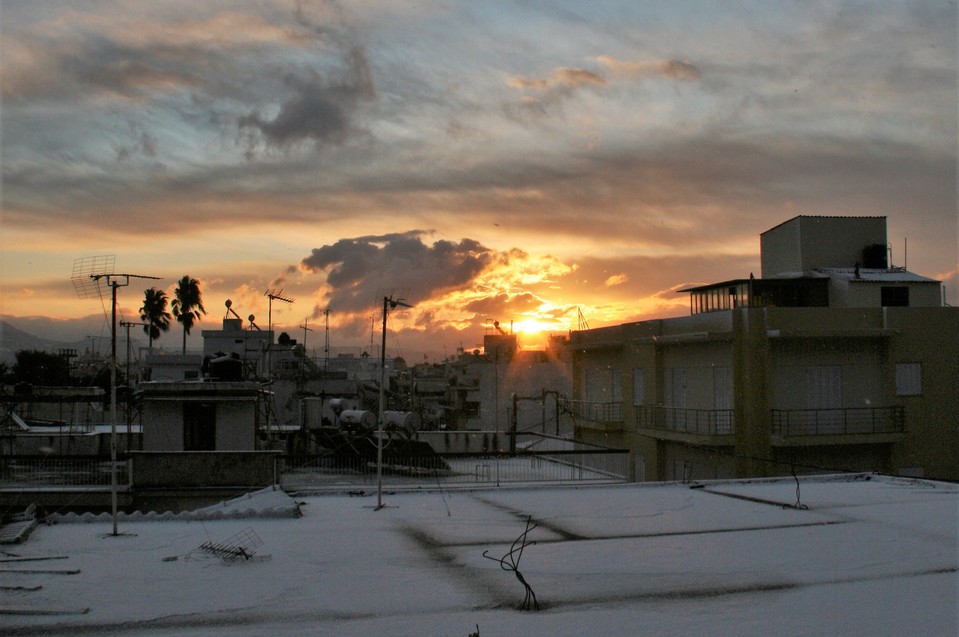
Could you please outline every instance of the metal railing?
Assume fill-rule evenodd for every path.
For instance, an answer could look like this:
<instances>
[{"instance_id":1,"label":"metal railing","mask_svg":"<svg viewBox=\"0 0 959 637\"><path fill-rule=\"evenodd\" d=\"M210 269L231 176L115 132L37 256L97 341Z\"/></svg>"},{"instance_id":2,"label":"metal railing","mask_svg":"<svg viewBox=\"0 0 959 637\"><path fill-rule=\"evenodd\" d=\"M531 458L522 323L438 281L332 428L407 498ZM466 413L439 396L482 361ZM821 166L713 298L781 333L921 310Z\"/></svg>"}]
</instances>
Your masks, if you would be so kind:
<instances>
[{"instance_id":1,"label":"metal railing","mask_svg":"<svg viewBox=\"0 0 959 637\"><path fill-rule=\"evenodd\" d=\"M519 451L514 454L503 452L484 454L453 454L428 460L422 457L396 457L384 460L382 478L384 484L393 487L408 485L436 486L462 485L496 485L508 483L621 482L628 480L628 450L610 450L606 451L552 451L543 453ZM280 482L284 489L294 490L372 485L377 483L377 469L375 461L352 458L297 457L287 456L281 458Z\"/></svg>"},{"instance_id":2,"label":"metal railing","mask_svg":"<svg viewBox=\"0 0 959 637\"><path fill-rule=\"evenodd\" d=\"M455 438L469 436L477 432L447 432L449 447L460 451L447 451L437 454L406 455L388 454L383 457L383 480L390 485L415 484L430 485L478 485L509 483L543 483L567 481L627 481L629 474L629 452L624 449L614 449L535 432L518 432L515 436L515 451L505 450L506 445L511 445L509 433L501 433L503 449L490 449L476 452L464 451L468 446ZM296 488L375 483L377 475L375 458L346 457L328 454L304 456L281 456L279 473L283 487Z\"/></svg>"},{"instance_id":3,"label":"metal railing","mask_svg":"<svg viewBox=\"0 0 959 637\"><path fill-rule=\"evenodd\" d=\"M516 450L494 449L472 452L427 453L416 455L384 454L382 468L383 483L392 487L415 485L427 487L439 485L494 485L515 483L598 482L621 482L629 480L629 452L624 449L613 449L534 432L518 432L516 436ZM111 484L110 460L95 456L9 456L0 456L0 488L93 487L109 488ZM276 455L275 475L284 489L301 490L310 488L353 487L377 484L376 458L330 454ZM130 459L117 461L118 486L125 489L132 486L136 468ZM509 442L510 434L501 432L503 447ZM475 432L450 432L450 436L471 434Z\"/></svg>"},{"instance_id":4,"label":"metal railing","mask_svg":"<svg viewBox=\"0 0 959 637\"><path fill-rule=\"evenodd\" d=\"M901 433L905 432L905 412L902 406L875 408L812 409L802 410L772 410L772 434L779 437L829 435L863 435Z\"/></svg>"},{"instance_id":5,"label":"metal railing","mask_svg":"<svg viewBox=\"0 0 959 637\"><path fill-rule=\"evenodd\" d=\"M710 410L669 407L658 405L645 405L635 407L637 427L641 428L704 435L731 435L735 433L733 410L729 409L716 409Z\"/></svg>"},{"instance_id":6,"label":"metal railing","mask_svg":"<svg viewBox=\"0 0 959 637\"><path fill-rule=\"evenodd\" d=\"M566 400L565 404L567 408L574 416L596 422L622 422L622 402L599 402L572 400Z\"/></svg>"},{"instance_id":7,"label":"metal railing","mask_svg":"<svg viewBox=\"0 0 959 637\"><path fill-rule=\"evenodd\" d=\"M0 457L0 488L50 486L85 487L111 487L111 461L97 456L43 456L9 455ZM131 473L129 460L117 460L117 484L125 488L130 485Z\"/></svg>"}]
</instances>

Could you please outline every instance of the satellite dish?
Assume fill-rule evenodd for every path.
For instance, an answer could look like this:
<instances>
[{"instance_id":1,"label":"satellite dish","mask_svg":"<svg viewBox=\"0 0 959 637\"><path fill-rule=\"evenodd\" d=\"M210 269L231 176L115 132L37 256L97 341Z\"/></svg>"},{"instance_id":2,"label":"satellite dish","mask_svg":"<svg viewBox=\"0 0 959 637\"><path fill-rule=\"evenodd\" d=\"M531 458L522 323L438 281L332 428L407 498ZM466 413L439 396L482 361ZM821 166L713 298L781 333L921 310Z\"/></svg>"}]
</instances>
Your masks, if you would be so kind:
<instances>
[{"instance_id":1,"label":"satellite dish","mask_svg":"<svg viewBox=\"0 0 959 637\"><path fill-rule=\"evenodd\" d=\"M228 309L232 307L232 302L229 298L225 301L225 305Z\"/></svg>"}]
</instances>

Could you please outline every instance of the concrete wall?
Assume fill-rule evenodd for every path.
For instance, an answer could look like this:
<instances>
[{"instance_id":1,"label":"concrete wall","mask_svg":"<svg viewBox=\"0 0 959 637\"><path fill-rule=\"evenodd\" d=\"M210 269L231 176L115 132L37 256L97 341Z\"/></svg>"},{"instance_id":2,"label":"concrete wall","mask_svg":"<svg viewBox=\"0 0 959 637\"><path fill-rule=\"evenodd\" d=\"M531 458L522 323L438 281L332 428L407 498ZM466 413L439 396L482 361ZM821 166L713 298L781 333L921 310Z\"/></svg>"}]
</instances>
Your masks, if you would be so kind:
<instances>
[{"instance_id":1,"label":"concrete wall","mask_svg":"<svg viewBox=\"0 0 959 637\"><path fill-rule=\"evenodd\" d=\"M734 478L736 471L735 460L730 449L704 449L675 443L663 442L658 451L660 465L664 474L663 479L669 481L683 481L706 480Z\"/></svg>"},{"instance_id":2,"label":"concrete wall","mask_svg":"<svg viewBox=\"0 0 959 637\"><path fill-rule=\"evenodd\" d=\"M886 217L826 217L804 216L792 219L766 232L761 235L761 251L762 277L766 278L788 272L800 272L816 267L851 267L863 261L863 249L870 244L887 245Z\"/></svg>"},{"instance_id":3,"label":"concrete wall","mask_svg":"<svg viewBox=\"0 0 959 637\"><path fill-rule=\"evenodd\" d=\"M659 435L637 435L632 380L634 369L643 369L646 403L671 404L674 394L672 369L686 369L686 408L715 409L713 369L731 364L734 400L736 476L789 475L791 461L821 467L872 469L958 481L959 477L959 308L874 307L870 308L757 308L723 312L732 327L729 336L719 335L692 316L574 334L575 378L574 399L586 400L589 369L594 378L612 378L610 370L622 370L623 423L577 422L576 437L585 441L629 448L646 479L670 479L682 462L723 468L729 465L716 459L719 448L703 446L691 439L686 445ZM814 366L839 366L841 377L841 408L883 408L901 406L905 408L906 436L824 440L771 446L771 409L810 409L807 370ZM922 389L918 395L897 395L896 364L920 364ZM613 390L595 385L588 388L591 396L612 396ZM683 451L684 445L699 452Z\"/></svg>"},{"instance_id":4,"label":"concrete wall","mask_svg":"<svg viewBox=\"0 0 959 637\"><path fill-rule=\"evenodd\" d=\"M833 278L830 282L830 307L865 307L876 308L881 306L883 287L907 287L909 291L909 307L938 307L942 305L941 288L939 282L897 282L861 281Z\"/></svg>"},{"instance_id":5,"label":"concrete wall","mask_svg":"<svg viewBox=\"0 0 959 637\"><path fill-rule=\"evenodd\" d=\"M247 400L233 401L215 401L215 443L217 451L251 451L256 449L256 436L257 404L253 397ZM142 415L143 429L143 443L145 451L184 451L184 433L183 400L168 400L158 401L146 400L143 405Z\"/></svg>"},{"instance_id":6,"label":"concrete wall","mask_svg":"<svg viewBox=\"0 0 959 637\"><path fill-rule=\"evenodd\" d=\"M685 380L685 407L689 409L713 409L716 403L714 392L714 381L716 367L730 368L734 362L731 343L704 343L661 346L663 372L664 392L659 403L667 405L677 405L677 396L681 390L673 385L677 375L672 372L676 369L682 369Z\"/></svg>"},{"instance_id":7,"label":"concrete wall","mask_svg":"<svg viewBox=\"0 0 959 637\"><path fill-rule=\"evenodd\" d=\"M208 487L260 487L275 484L274 461L279 452L268 451L242 452L144 452L132 452L134 490L143 489Z\"/></svg>"},{"instance_id":8,"label":"concrete wall","mask_svg":"<svg viewBox=\"0 0 959 637\"><path fill-rule=\"evenodd\" d=\"M800 230L798 219L792 219L760 235L761 271L761 278L768 278L779 274L791 272L801 272L801 257Z\"/></svg>"},{"instance_id":9,"label":"concrete wall","mask_svg":"<svg viewBox=\"0 0 959 637\"><path fill-rule=\"evenodd\" d=\"M893 449L893 465L897 472L919 469L920 474L930 478L959 480L959 308L885 308L889 326L897 331L897 335L889 340L884 391L893 403L904 407L906 416L906 441ZM920 363L921 369L922 393L914 396L896 395L895 367L897 363Z\"/></svg>"},{"instance_id":10,"label":"concrete wall","mask_svg":"<svg viewBox=\"0 0 959 637\"><path fill-rule=\"evenodd\" d=\"M882 377L884 338L836 338L813 339L803 338L789 339L773 339L771 343L772 366L771 393L770 401L772 409L807 409L817 407L806 402L809 391L807 381L809 368L816 366L835 366L840 368L841 390L841 408L857 408L889 406L882 390ZM828 322L820 322L821 326L828 329Z\"/></svg>"}]
</instances>

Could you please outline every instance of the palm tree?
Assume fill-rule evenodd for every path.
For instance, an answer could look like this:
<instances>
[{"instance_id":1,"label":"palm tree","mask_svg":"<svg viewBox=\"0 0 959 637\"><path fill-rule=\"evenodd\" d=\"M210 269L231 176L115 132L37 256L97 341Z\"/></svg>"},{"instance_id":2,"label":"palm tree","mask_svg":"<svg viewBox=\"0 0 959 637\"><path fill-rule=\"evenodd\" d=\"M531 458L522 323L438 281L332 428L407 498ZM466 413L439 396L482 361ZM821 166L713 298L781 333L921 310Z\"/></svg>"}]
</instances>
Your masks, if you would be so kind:
<instances>
[{"instance_id":1,"label":"palm tree","mask_svg":"<svg viewBox=\"0 0 959 637\"><path fill-rule=\"evenodd\" d=\"M177 321L183 325L183 344L182 351L185 355L186 345L186 338L194 324L200 317L201 313L207 314L202 304L201 294L198 281L185 274L179 281L174 293L175 297L172 302L172 312Z\"/></svg>"},{"instance_id":2,"label":"palm tree","mask_svg":"<svg viewBox=\"0 0 959 637\"><path fill-rule=\"evenodd\" d=\"M139 310L141 322L146 322L143 328L149 339L149 349L152 353L152 344L154 340L159 338L162 333L170 330L171 315L167 310L168 298L165 291L154 288L145 290L143 305Z\"/></svg>"}]
</instances>

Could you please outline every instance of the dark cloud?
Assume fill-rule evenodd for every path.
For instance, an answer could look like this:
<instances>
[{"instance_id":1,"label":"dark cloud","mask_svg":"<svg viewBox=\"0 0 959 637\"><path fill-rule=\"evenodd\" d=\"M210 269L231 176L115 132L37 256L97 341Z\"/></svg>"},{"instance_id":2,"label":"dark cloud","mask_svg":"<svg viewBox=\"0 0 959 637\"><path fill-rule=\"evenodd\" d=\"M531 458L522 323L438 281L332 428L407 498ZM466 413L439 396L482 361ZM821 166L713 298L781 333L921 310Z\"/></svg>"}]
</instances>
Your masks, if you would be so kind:
<instances>
[{"instance_id":1,"label":"dark cloud","mask_svg":"<svg viewBox=\"0 0 959 637\"><path fill-rule=\"evenodd\" d=\"M515 294L501 292L482 298L476 299L465 305L463 309L474 314L479 317L497 317L514 316L525 312L536 311L543 304L544 300L529 292L523 292Z\"/></svg>"},{"instance_id":2,"label":"dark cloud","mask_svg":"<svg viewBox=\"0 0 959 637\"><path fill-rule=\"evenodd\" d=\"M138 99L152 91L193 86L199 81L188 63L189 58L197 53L191 46L178 49L147 46L137 48L99 36L83 40L58 42L24 41L19 42L30 62L12 66L3 81L3 97L14 101L37 99L71 99L91 95L110 95L122 98Z\"/></svg>"},{"instance_id":3,"label":"dark cloud","mask_svg":"<svg viewBox=\"0 0 959 637\"><path fill-rule=\"evenodd\" d=\"M366 309L375 304L381 295L393 294L404 297L411 304L431 297L435 293L467 286L496 259L494 252L471 239L464 239L457 243L444 240L428 245L422 242L423 231L414 230L408 232L343 239L329 245L313 249L312 254L302 260L301 267L312 272L325 272L330 306L339 310L354 311Z\"/></svg>"},{"instance_id":4,"label":"dark cloud","mask_svg":"<svg viewBox=\"0 0 959 637\"><path fill-rule=\"evenodd\" d=\"M120 143L114 143L113 147L116 152L118 162L125 161L136 155L142 155L147 158L156 158L156 138L150 133L141 124L131 120L128 124L129 131L127 141Z\"/></svg>"},{"instance_id":5,"label":"dark cloud","mask_svg":"<svg viewBox=\"0 0 959 637\"><path fill-rule=\"evenodd\" d=\"M256 130L269 146L283 147L309 140L319 143L340 143L345 139L351 128L352 114L360 103L371 100L375 97L375 90L369 65L362 48L354 47L343 58L344 68L336 77L326 78L316 71L310 71L302 75L289 75L286 79L286 85L291 94L280 106L278 114L272 119L266 118L256 111L240 118L238 124L241 130Z\"/></svg>"}]
</instances>

